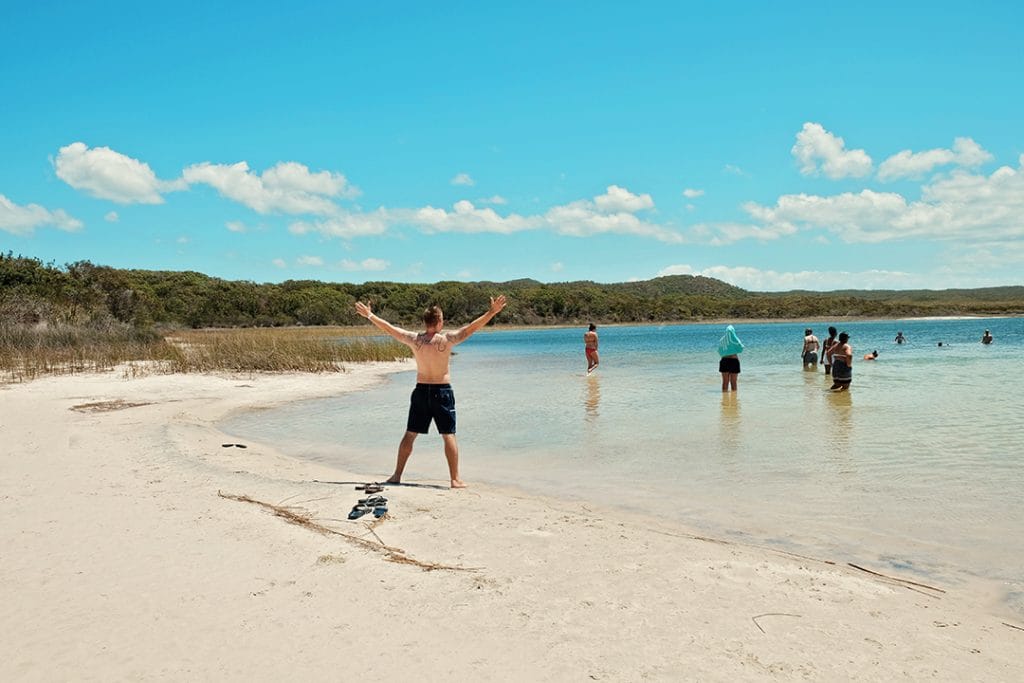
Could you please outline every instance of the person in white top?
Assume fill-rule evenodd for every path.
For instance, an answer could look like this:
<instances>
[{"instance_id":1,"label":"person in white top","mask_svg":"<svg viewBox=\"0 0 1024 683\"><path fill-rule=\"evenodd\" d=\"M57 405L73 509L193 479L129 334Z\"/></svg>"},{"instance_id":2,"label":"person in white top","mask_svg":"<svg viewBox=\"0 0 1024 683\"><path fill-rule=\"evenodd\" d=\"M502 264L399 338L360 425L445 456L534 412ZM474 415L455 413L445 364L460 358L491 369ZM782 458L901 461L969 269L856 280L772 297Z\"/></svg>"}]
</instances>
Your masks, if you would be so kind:
<instances>
[{"instance_id":1,"label":"person in white top","mask_svg":"<svg viewBox=\"0 0 1024 683\"><path fill-rule=\"evenodd\" d=\"M805 370L815 370L818 362L818 351L820 347L820 343L817 337L813 333L808 327L805 331L805 335L801 354Z\"/></svg>"}]
</instances>

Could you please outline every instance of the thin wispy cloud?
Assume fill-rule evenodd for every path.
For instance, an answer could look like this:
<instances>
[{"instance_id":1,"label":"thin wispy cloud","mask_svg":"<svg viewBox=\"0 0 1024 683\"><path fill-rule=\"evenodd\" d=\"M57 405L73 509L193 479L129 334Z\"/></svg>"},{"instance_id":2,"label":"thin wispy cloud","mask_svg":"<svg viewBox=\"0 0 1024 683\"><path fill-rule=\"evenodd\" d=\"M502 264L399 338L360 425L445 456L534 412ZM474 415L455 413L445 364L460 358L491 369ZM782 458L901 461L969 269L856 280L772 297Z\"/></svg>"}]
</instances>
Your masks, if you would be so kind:
<instances>
[{"instance_id":1,"label":"thin wispy cloud","mask_svg":"<svg viewBox=\"0 0 1024 683\"><path fill-rule=\"evenodd\" d=\"M854 272L827 270L812 270L785 272L746 266L731 266L719 265L697 270L686 264L667 266L658 272L658 276L677 275L692 275L714 278L751 291L786 291L798 289L818 290L843 288L845 283L857 282L857 287L862 289L895 288L918 286L920 281L909 273L899 271L871 270Z\"/></svg>"},{"instance_id":2,"label":"thin wispy cloud","mask_svg":"<svg viewBox=\"0 0 1024 683\"><path fill-rule=\"evenodd\" d=\"M705 191L703 189L687 188L682 191L682 195L688 199L692 199L700 197L704 195Z\"/></svg>"},{"instance_id":3,"label":"thin wispy cloud","mask_svg":"<svg viewBox=\"0 0 1024 683\"><path fill-rule=\"evenodd\" d=\"M304 266L319 267L325 265L322 257L311 255L304 255L296 258L296 264L300 266Z\"/></svg>"},{"instance_id":4,"label":"thin wispy cloud","mask_svg":"<svg viewBox=\"0 0 1024 683\"><path fill-rule=\"evenodd\" d=\"M962 167L973 168L992 160L993 156L971 138L960 137L955 140L952 149L939 148L915 153L910 150L904 150L888 158L879 166L878 179L884 182L907 178L912 179L920 179L939 167L954 164Z\"/></svg>"},{"instance_id":5,"label":"thin wispy cloud","mask_svg":"<svg viewBox=\"0 0 1024 683\"><path fill-rule=\"evenodd\" d=\"M451 179L450 184L458 186L473 186L475 183L471 176L467 173L459 173Z\"/></svg>"},{"instance_id":6,"label":"thin wispy cloud","mask_svg":"<svg viewBox=\"0 0 1024 683\"><path fill-rule=\"evenodd\" d=\"M730 163L728 163L723 166L723 172L727 174L732 175L744 177L749 177L749 174L744 170L738 166Z\"/></svg>"},{"instance_id":7,"label":"thin wispy cloud","mask_svg":"<svg viewBox=\"0 0 1024 683\"><path fill-rule=\"evenodd\" d=\"M372 212L363 212L339 210L329 218L313 221L297 221L290 224L288 229L292 234L301 235L315 233L328 237L347 239L385 234L395 219L393 213L383 209Z\"/></svg>"},{"instance_id":8,"label":"thin wispy cloud","mask_svg":"<svg viewBox=\"0 0 1024 683\"><path fill-rule=\"evenodd\" d=\"M119 221L119 214L115 211L110 211L104 215L104 220L108 222L114 223Z\"/></svg>"},{"instance_id":9,"label":"thin wispy cloud","mask_svg":"<svg viewBox=\"0 0 1024 683\"><path fill-rule=\"evenodd\" d=\"M384 271L390 266L390 262L386 260L375 258L368 258L361 261L357 261L346 259L341 261L339 265L343 270L350 271Z\"/></svg>"}]
</instances>

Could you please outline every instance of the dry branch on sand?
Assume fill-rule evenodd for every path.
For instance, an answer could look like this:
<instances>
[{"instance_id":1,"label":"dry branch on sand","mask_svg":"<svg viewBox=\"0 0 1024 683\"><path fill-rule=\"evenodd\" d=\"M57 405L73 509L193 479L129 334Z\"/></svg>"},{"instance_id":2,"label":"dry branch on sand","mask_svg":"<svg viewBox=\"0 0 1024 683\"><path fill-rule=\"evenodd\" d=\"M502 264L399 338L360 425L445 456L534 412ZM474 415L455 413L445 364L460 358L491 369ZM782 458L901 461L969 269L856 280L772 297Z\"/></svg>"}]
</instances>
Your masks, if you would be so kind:
<instances>
[{"instance_id":1,"label":"dry branch on sand","mask_svg":"<svg viewBox=\"0 0 1024 683\"><path fill-rule=\"evenodd\" d=\"M218 495L223 498L257 505L271 512L289 523L297 525L325 535L337 535L363 548L384 554L388 561L416 566L426 571L444 570L455 571L478 571L478 568L470 568L426 562L409 557L403 550L385 545L377 534L373 533L378 542L373 542L363 538L332 529L316 522L307 514L289 507L276 505L254 499L246 495L226 494L218 490Z\"/></svg>"}]
</instances>

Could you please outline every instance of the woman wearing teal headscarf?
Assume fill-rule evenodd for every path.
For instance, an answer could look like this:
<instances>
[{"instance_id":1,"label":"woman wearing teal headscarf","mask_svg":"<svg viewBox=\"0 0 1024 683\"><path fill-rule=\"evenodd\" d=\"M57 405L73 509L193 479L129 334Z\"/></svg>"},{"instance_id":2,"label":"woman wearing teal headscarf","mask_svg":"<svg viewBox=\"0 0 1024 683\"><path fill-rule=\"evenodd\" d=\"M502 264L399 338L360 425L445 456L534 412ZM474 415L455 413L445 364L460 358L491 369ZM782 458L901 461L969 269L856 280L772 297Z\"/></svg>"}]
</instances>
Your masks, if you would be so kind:
<instances>
[{"instance_id":1,"label":"woman wearing teal headscarf","mask_svg":"<svg viewBox=\"0 0 1024 683\"><path fill-rule=\"evenodd\" d=\"M722 374L722 391L727 392L731 386L732 391L737 391L737 381L740 370L740 361L738 355L745 347L736 334L733 326L729 325L719 343L718 350L721 357L718 371Z\"/></svg>"}]
</instances>

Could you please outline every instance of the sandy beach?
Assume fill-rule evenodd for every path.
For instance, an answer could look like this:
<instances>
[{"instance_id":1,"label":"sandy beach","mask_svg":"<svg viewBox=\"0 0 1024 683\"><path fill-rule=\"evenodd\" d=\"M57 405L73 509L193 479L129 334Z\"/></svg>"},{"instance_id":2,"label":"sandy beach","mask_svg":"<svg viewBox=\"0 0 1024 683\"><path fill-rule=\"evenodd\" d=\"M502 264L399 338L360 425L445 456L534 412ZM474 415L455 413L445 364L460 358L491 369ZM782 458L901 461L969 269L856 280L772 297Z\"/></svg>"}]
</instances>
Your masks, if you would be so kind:
<instances>
[{"instance_id":1,"label":"sandy beach","mask_svg":"<svg viewBox=\"0 0 1024 683\"><path fill-rule=\"evenodd\" d=\"M0 680L351 680L370 676L398 681L485 680L517 681L750 680L1024 680L1024 624L996 610L994 597L951 586L914 584L899 576L878 576L848 566L708 538L663 520L518 491L469 481L469 490L448 491L439 443L432 437L413 457L434 460L438 479L385 490L390 512L378 521L345 519L360 494L353 483L382 479L394 463L381 461L379 472L345 472L294 459L256 442L229 448L216 424L230 414L371 387L386 373L411 366L396 363L348 366L346 373L309 375L151 375L127 380L124 372L48 378L0 386L0 605ZM640 488L621 492L624 497L643 496Z\"/></svg>"}]
</instances>

